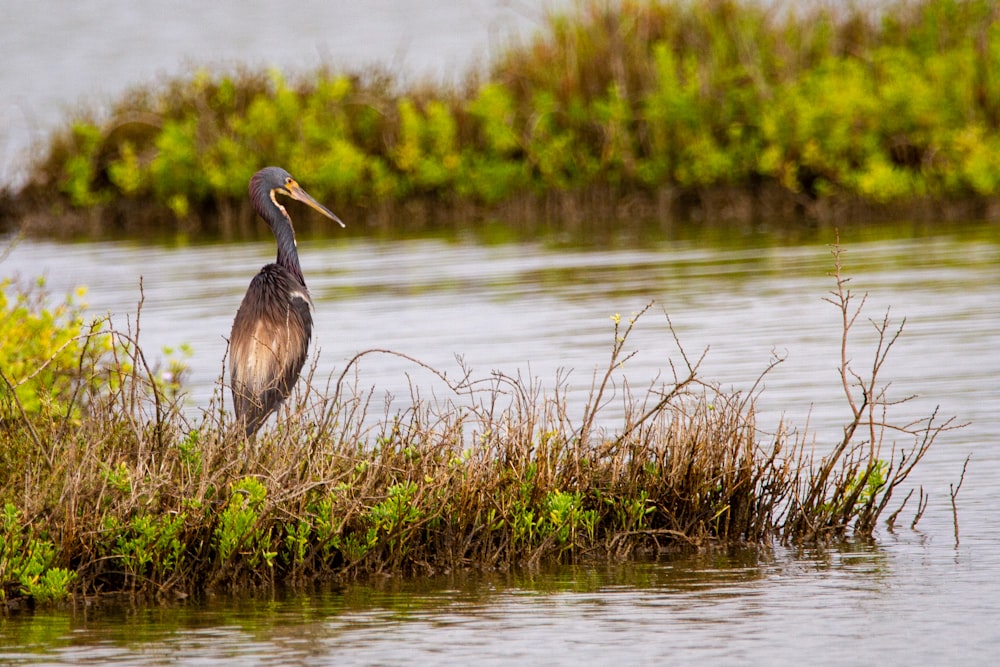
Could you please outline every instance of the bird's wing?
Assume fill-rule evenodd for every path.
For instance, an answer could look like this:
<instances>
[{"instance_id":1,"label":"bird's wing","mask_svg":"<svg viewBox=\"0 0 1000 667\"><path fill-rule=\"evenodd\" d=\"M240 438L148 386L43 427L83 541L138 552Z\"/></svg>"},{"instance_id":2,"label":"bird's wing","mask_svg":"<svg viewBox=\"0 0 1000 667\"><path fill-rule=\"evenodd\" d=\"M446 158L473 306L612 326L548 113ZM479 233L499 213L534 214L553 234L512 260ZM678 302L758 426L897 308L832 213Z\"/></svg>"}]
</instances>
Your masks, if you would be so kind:
<instances>
[{"instance_id":1,"label":"bird's wing","mask_svg":"<svg viewBox=\"0 0 1000 667\"><path fill-rule=\"evenodd\" d=\"M287 285L275 284L274 276L262 271L252 282L236 316L230 340L230 370L236 417L246 420L248 430L255 430L291 391L305 361L311 336L311 302L305 287L299 286L289 289Z\"/></svg>"}]
</instances>

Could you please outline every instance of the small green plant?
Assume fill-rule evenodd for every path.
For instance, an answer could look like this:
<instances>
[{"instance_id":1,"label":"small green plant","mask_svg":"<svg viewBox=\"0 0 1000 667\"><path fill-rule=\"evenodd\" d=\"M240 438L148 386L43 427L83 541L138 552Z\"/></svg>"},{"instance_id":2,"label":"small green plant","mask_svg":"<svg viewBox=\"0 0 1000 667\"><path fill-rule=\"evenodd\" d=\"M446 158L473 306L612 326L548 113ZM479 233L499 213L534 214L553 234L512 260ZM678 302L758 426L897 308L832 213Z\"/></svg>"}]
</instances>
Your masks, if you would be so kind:
<instances>
[{"instance_id":1,"label":"small green plant","mask_svg":"<svg viewBox=\"0 0 1000 667\"><path fill-rule=\"evenodd\" d=\"M375 535L386 537L389 550L404 555L411 528L419 523L424 517L424 513L415 501L419 488L415 482L402 482L389 487L387 497L368 511L367 520L369 527L368 538L363 544L370 543L373 528Z\"/></svg>"},{"instance_id":2,"label":"small green plant","mask_svg":"<svg viewBox=\"0 0 1000 667\"><path fill-rule=\"evenodd\" d=\"M55 567L46 569L41 575L23 579L21 581L24 593L38 602L46 602L62 600L70 596L70 587L77 578L77 574L65 568Z\"/></svg>"},{"instance_id":3,"label":"small green plant","mask_svg":"<svg viewBox=\"0 0 1000 667\"><path fill-rule=\"evenodd\" d=\"M404 482L391 486L388 490L388 497L370 509L369 516L372 521L383 533L390 533L400 528L418 522L422 516L422 511L413 503L418 490L416 483L412 482Z\"/></svg>"},{"instance_id":4,"label":"small green plant","mask_svg":"<svg viewBox=\"0 0 1000 667\"><path fill-rule=\"evenodd\" d=\"M69 596L71 586L76 577L76 573L67 569L51 566L55 556L55 547L51 541L36 538L21 525L21 513L14 504L7 502L0 512L0 602L6 599L6 584L15 583L19 586L19 593L40 602L57 601Z\"/></svg>"},{"instance_id":5,"label":"small green plant","mask_svg":"<svg viewBox=\"0 0 1000 667\"><path fill-rule=\"evenodd\" d=\"M130 494L132 490L132 483L129 469L125 462L119 462L115 467L103 464L102 476L107 484L122 494Z\"/></svg>"},{"instance_id":6,"label":"small green plant","mask_svg":"<svg viewBox=\"0 0 1000 667\"><path fill-rule=\"evenodd\" d=\"M261 564L272 566L277 553L271 546L272 530L260 525L261 512L267 497L267 489L260 481L252 477L244 477L231 485L229 501L219 518L219 523L215 531L215 542L218 558L224 562L230 561L238 554L244 556L252 567Z\"/></svg>"},{"instance_id":7,"label":"small green plant","mask_svg":"<svg viewBox=\"0 0 1000 667\"><path fill-rule=\"evenodd\" d=\"M326 496L312 502L307 509L312 518L312 528L314 532L316 542L320 547L321 558L324 562L331 557L333 551L336 547L334 540L338 537L337 532L341 524L334 516L335 501L332 497Z\"/></svg>"},{"instance_id":8,"label":"small green plant","mask_svg":"<svg viewBox=\"0 0 1000 667\"><path fill-rule=\"evenodd\" d=\"M878 494L884 489L888 481L888 475L890 468L888 461L880 459L871 462L869 467L858 470L843 486L836 494L835 499L822 505L822 511L834 515L843 514L846 509L850 513L863 509L877 498ZM850 508L846 508L844 504L853 500L853 504Z\"/></svg>"},{"instance_id":9,"label":"small green plant","mask_svg":"<svg viewBox=\"0 0 1000 667\"><path fill-rule=\"evenodd\" d=\"M112 554L121 564L127 577L133 582L133 586L139 581L147 578L159 581L165 580L179 567L183 565L185 546L182 540L182 533L186 517L184 513L173 515L146 515L134 517L125 525L118 524L116 520L110 519L107 529L118 534Z\"/></svg>"},{"instance_id":10,"label":"small green plant","mask_svg":"<svg viewBox=\"0 0 1000 667\"><path fill-rule=\"evenodd\" d=\"M585 542L594 539L598 517L598 511L591 509L583 510L583 496L579 493L572 494L557 490L546 495L542 519L539 523L539 530L542 535L553 535L557 543L561 545L573 546L578 539Z\"/></svg>"},{"instance_id":11,"label":"small green plant","mask_svg":"<svg viewBox=\"0 0 1000 667\"><path fill-rule=\"evenodd\" d=\"M855 480L854 485L860 484L862 477L864 477L864 485L862 490L858 496L857 505L864 506L872 502L885 487L889 480L888 474L890 469L889 463L881 458L873 461L867 475L861 475ZM849 492L853 494L854 487L850 487Z\"/></svg>"},{"instance_id":12,"label":"small green plant","mask_svg":"<svg viewBox=\"0 0 1000 667\"><path fill-rule=\"evenodd\" d=\"M301 566L310 547L313 532L311 523L306 520L300 520L287 529L285 536L285 551L288 563L292 568Z\"/></svg>"},{"instance_id":13,"label":"small green plant","mask_svg":"<svg viewBox=\"0 0 1000 667\"><path fill-rule=\"evenodd\" d=\"M620 525L624 531L638 531L645 530L648 526L648 517L657 509L650 503L648 491L641 489L636 497L622 498L605 498L606 502L611 508L616 518L616 524ZM648 475L650 471L645 471Z\"/></svg>"},{"instance_id":14,"label":"small green plant","mask_svg":"<svg viewBox=\"0 0 1000 667\"><path fill-rule=\"evenodd\" d=\"M346 535L338 535L333 538L332 545L341 553L348 564L359 563L379 542L378 528L370 527L362 531L356 531Z\"/></svg>"},{"instance_id":15,"label":"small green plant","mask_svg":"<svg viewBox=\"0 0 1000 667\"><path fill-rule=\"evenodd\" d=\"M190 478L196 478L201 475L203 470L202 445L200 437L200 432L195 429L191 429L184 438L178 441L177 445L178 457L184 467L187 474Z\"/></svg>"}]
</instances>

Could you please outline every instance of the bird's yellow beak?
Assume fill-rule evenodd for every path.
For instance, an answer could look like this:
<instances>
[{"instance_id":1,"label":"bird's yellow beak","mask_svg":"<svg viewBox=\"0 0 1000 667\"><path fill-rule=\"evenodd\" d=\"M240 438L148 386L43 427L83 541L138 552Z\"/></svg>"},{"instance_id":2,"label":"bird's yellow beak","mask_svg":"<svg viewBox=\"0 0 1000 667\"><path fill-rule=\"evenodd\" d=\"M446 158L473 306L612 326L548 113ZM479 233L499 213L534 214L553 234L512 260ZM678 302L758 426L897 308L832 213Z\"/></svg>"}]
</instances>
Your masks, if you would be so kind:
<instances>
[{"instance_id":1,"label":"bird's yellow beak","mask_svg":"<svg viewBox=\"0 0 1000 667\"><path fill-rule=\"evenodd\" d=\"M292 180L285 184L286 194L292 198L304 203L337 223L342 227L346 227L345 223L337 216L307 193L297 182Z\"/></svg>"}]
</instances>

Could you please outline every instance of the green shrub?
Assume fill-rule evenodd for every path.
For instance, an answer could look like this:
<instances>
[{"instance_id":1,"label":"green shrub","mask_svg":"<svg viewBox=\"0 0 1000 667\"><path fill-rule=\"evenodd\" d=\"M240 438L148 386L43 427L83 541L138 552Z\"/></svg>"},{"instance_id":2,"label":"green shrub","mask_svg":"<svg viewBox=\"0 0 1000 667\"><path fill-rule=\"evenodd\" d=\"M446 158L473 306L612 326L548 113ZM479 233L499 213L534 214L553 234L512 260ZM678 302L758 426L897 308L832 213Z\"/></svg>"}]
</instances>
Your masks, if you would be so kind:
<instances>
[{"instance_id":1,"label":"green shrub","mask_svg":"<svg viewBox=\"0 0 1000 667\"><path fill-rule=\"evenodd\" d=\"M96 355L107 349L108 339L91 339L88 334L92 330L83 321L85 288L79 288L54 307L46 305L47 295L43 280L39 279L32 287L17 288L10 279L0 281L0 369L4 381L0 386L0 419L11 419L48 413L59 414L71 409L77 411L78 407L72 405L72 399L81 382L80 369L90 367Z\"/></svg>"},{"instance_id":2,"label":"green shrub","mask_svg":"<svg viewBox=\"0 0 1000 667\"><path fill-rule=\"evenodd\" d=\"M15 581L19 587L18 594L27 596L39 602L57 601L66 598L70 593L70 586L76 577L76 572L52 565L55 558L55 547L50 540L36 538L30 529L24 528L19 510L12 503L5 503L0 513L0 604L6 600L7 594L2 584Z\"/></svg>"}]
</instances>

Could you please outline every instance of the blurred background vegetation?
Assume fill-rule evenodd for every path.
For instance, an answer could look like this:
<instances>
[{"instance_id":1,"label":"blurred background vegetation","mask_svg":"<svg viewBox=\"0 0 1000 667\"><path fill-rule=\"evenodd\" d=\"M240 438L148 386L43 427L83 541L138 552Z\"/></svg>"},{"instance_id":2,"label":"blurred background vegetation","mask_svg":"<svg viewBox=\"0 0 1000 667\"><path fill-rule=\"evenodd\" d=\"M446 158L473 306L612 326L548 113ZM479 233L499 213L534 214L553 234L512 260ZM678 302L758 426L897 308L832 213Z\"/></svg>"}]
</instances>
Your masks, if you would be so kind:
<instances>
[{"instance_id":1,"label":"blurred background vegetation","mask_svg":"<svg viewBox=\"0 0 1000 667\"><path fill-rule=\"evenodd\" d=\"M607 220L636 216L716 217L866 215L932 210L935 216L991 217L997 210L1000 174L1000 8L988 0L891 0L874 8L852 3L766 5L748 0L659 1L579 2L569 14L552 14L541 32L457 86L403 85L388 71L342 72L324 68L293 80L276 71L198 72L160 85L132 90L99 115L80 113L39 149L25 186L8 193L0 226L52 233L56 216L60 233L135 231L151 226L232 236L255 229L245 193L249 177L265 164L283 165L316 196L359 227L408 227L456 220L566 218L571 210Z\"/></svg>"}]
</instances>

